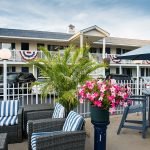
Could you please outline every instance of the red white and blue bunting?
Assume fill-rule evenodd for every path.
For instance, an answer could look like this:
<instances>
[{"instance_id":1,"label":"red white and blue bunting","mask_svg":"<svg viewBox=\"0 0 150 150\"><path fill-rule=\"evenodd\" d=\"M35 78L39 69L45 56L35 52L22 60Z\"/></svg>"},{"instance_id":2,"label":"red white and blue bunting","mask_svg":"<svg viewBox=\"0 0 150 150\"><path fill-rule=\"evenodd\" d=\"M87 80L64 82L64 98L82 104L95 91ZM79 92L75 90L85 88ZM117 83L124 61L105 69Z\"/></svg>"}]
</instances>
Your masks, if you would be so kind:
<instances>
[{"instance_id":1,"label":"red white and blue bunting","mask_svg":"<svg viewBox=\"0 0 150 150\"><path fill-rule=\"evenodd\" d=\"M115 55L110 55L110 59L115 63L120 63L121 61L121 59L115 59L118 57Z\"/></svg>"},{"instance_id":2,"label":"red white and blue bunting","mask_svg":"<svg viewBox=\"0 0 150 150\"><path fill-rule=\"evenodd\" d=\"M27 50L29 51L22 50L21 52L20 50L20 53L23 59L26 60L30 60L35 59L37 55L37 51L31 51Z\"/></svg>"}]
</instances>

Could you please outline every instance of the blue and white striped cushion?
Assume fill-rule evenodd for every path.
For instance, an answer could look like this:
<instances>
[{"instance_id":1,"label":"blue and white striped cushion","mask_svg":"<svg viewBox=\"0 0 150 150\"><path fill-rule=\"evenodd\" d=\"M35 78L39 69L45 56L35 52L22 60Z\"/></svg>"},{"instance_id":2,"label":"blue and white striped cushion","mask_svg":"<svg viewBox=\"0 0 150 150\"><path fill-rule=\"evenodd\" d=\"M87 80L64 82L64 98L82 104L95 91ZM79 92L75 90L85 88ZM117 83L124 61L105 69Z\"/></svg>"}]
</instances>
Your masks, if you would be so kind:
<instances>
[{"instance_id":1,"label":"blue and white striped cushion","mask_svg":"<svg viewBox=\"0 0 150 150\"><path fill-rule=\"evenodd\" d=\"M0 126L6 126L18 124L18 117L16 116L7 116L5 117L0 117Z\"/></svg>"},{"instance_id":2,"label":"blue and white striped cushion","mask_svg":"<svg viewBox=\"0 0 150 150\"><path fill-rule=\"evenodd\" d=\"M53 118L63 118L64 116L64 110L65 110L63 106L61 104L57 103L54 109L54 111L52 117Z\"/></svg>"},{"instance_id":3,"label":"blue and white striped cushion","mask_svg":"<svg viewBox=\"0 0 150 150\"><path fill-rule=\"evenodd\" d=\"M82 116L77 113L73 111L71 111L68 115L65 122L63 127L63 131L76 131L81 130L82 126L84 122L84 120Z\"/></svg>"},{"instance_id":4,"label":"blue and white striped cushion","mask_svg":"<svg viewBox=\"0 0 150 150\"><path fill-rule=\"evenodd\" d=\"M42 136L51 136L58 135L62 133L62 131L56 131L52 132L42 132L36 133L32 133L31 140L31 144L32 150L36 150L36 146L37 140L36 142L37 138L41 137L40 136L44 137Z\"/></svg>"},{"instance_id":5,"label":"blue and white striped cushion","mask_svg":"<svg viewBox=\"0 0 150 150\"><path fill-rule=\"evenodd\" d=\"M8 100L6 101L1 101L0 104L0 116L3 117L12 116L16 116L18 112L19 107L19 103L18 100Z\"/></svg>"}]
</instances>

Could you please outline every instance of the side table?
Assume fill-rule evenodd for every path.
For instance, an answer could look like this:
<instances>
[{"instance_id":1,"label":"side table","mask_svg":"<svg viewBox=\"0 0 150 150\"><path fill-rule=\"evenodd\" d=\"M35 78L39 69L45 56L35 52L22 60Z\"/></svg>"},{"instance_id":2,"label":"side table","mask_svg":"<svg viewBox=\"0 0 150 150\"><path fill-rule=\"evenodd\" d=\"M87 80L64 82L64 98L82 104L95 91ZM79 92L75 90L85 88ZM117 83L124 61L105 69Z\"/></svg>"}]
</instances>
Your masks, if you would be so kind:
<instances>
[{"instance_id":1,"label":"side table","mask_svg":"<svg viewBox=\"0 0 150 150\"><path fill-rule=\"evenodd\" d=\"M0 150L8 150L8 146L7 137L7 133L0 133Z\"/></svg>"}]
</instances>

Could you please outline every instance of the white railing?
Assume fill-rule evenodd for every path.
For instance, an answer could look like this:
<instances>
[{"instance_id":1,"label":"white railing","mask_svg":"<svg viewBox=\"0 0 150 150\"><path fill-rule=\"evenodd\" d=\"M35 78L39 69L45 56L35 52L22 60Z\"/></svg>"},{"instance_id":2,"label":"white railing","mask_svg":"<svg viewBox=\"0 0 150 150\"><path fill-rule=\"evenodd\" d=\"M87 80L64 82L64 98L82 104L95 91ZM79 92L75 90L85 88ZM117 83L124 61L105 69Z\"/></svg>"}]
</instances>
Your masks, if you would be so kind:
<instances>
[{"instance_id":1,"label":"white railing","mask_svg":"<svg viewBox=\"0 0 150 150\"><path fill-rule=\"evenodd\" d=\"M25 53L30 55L31 56L30 54L35 53L35 55L33 55L33 59L36 58L43 58L45 57L42 51L34 50L27 50L29 51L21 50L12 50L11 53L12 51L12 55L10 60L14 62L26 62L28 59L27 60L23 54L24 51ZM110 64L138 64L136 63L141 64L150 64L150 61L147 60L143 61L137 61L139 62L135 61L137 62L130 60L123 60L115 59L117 56L117 54L107 54L106 53L105 58L108 58L110 60ZM103 59L102 54L98 53L91 53L91 56L98 62L102 62ZM55 55L56 54L58 53L55 51L50 51L50 53ZM63 49L61 52L62 56L63 54Z\"/></svg>"},{"instance_id":2,"label":"white railing","mask_svg":"<svg viewBox=\"0 0 150 150\"><path fill-rule=\"evenodd\" d=\"M57 94L54 92L48 94L47 97L43 98L40 93L41 92L33 92L32 88L30 83L25 83L27 84L22 84L21 86L17 85L8 85L9 88L7 88L7 99L10 100L16 99L20 101L21 106L27 105L38 104L48 103L53 104L53 103L56 99L57 98ZM137 87L137 84L135 80L133 81L134 80L126 82L124 80L117 83L123 85L128 85L131 89L133 95L136 95L138 91L141 96L142 94L142 90L148 86L146 85L150 85L150 83L146 83L142 81L144 80L140 80L139 87ZM84 104L79 104L77 108L75 110L79 113L83 115L84 117L88 117L90 114L90 104L87 102L82 103ZM118 107L115 113L116 114L120 114L122 113L124 108L122 107ZM1 87L0 90L0 100L3 100L3 87Z\"/></svg>"}]
</instances>

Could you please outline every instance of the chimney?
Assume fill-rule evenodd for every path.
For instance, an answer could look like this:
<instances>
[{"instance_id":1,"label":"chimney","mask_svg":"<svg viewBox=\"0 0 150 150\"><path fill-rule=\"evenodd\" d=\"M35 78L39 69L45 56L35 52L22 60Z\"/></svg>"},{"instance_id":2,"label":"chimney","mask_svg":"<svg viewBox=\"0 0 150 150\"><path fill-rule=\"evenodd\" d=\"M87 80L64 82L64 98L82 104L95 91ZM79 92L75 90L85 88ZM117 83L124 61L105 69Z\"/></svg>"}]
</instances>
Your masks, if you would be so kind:
<instances>
[{"instance_id":1,"label":"chimney","mask_svg":"<svg viewBox=\"0 0 150 150\"><path fill-rule=\"evenodd\" d=\"M68 33L74 34L75 32L75 26L71 24L68 26Z\"/></svg>"}]
</instances>

